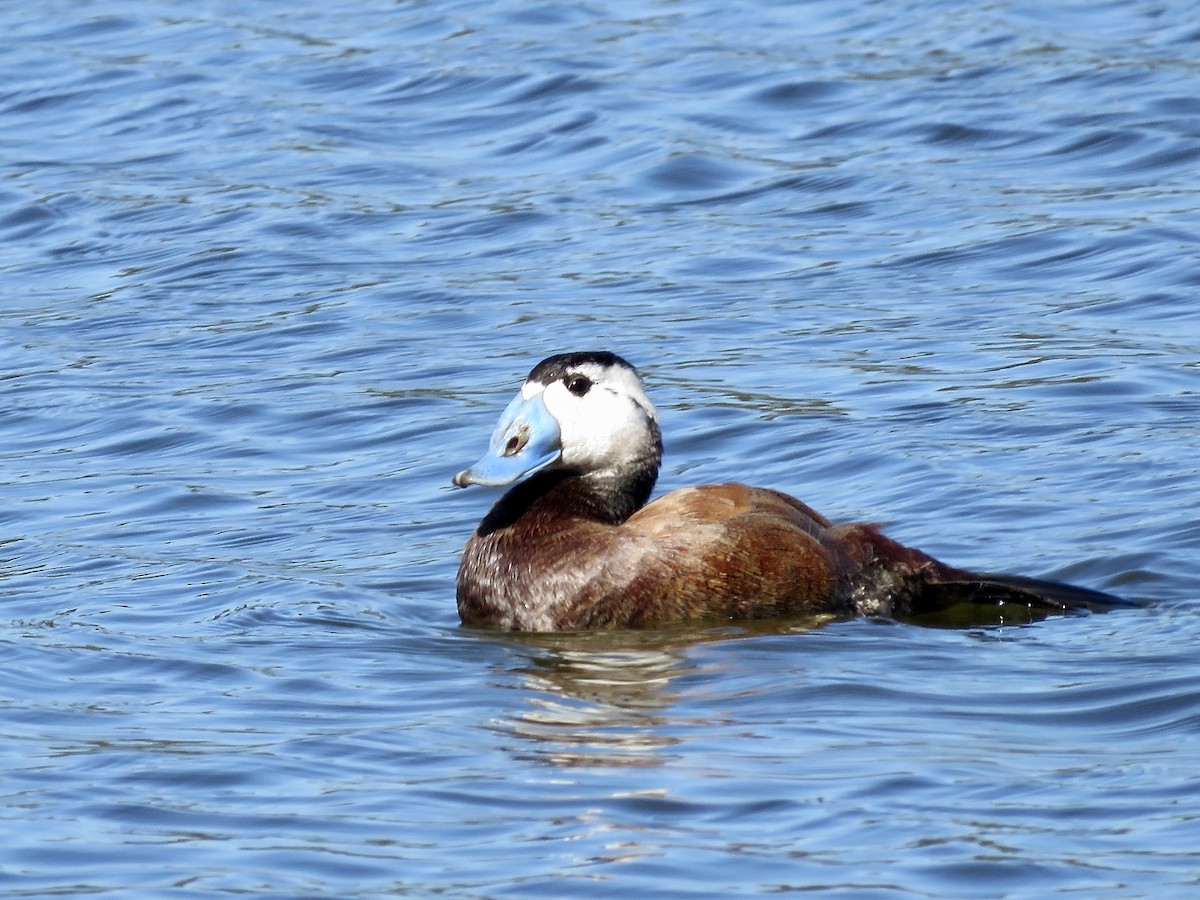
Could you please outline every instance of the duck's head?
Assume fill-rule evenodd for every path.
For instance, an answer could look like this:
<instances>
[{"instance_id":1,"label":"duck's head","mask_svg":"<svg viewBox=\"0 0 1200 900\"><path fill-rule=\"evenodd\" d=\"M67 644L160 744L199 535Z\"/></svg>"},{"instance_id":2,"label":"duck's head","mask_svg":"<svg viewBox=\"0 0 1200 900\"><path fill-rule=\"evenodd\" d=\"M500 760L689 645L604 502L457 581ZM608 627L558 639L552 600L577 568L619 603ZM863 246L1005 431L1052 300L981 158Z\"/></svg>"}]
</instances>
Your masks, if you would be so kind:
<instances>
[{"instance_id":1,"label":"duck's head","mask_svg":"<svg viewBox=\"0 0 1200 900\"><path fill-rule=\"evenodd\" d=\"M644 481L648 472L651 487L661 460L662 446L656 411L646 395L635 367L611 352L595 351L560 354L547 358L533 368L519 392L504 411L490 441L489 451L478 463L454 476L454 485L507 486L539 471L562 471L599 480Z\"/></svg>"}]
</instances>

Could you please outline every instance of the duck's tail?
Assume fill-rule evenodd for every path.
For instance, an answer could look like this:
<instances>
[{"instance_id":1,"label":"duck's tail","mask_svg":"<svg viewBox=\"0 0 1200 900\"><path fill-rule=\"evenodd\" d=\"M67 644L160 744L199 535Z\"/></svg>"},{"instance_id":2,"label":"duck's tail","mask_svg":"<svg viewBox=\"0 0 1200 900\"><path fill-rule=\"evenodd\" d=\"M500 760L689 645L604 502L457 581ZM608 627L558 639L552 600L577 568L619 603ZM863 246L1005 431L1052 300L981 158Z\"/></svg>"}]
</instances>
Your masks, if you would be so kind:
<instances>
[{"instance_id":1,"label":"duck's tail","mask_svg":"<svg viewBox=\"0 0 1200 900\"><path fill-rule=\"evenodd\" d=\"M1032 621L1057 613L1082 612L1105 612L1117 609L1139 608L1144 604L1101 591L1051 580L1003 574L987 574L949 570L939 573L926 587L919 601L913 604L913 617L939 619L950 615L951 621L965 617L976 619L987 610L991 611L989 618L1002 622Z\"/></svg>"},{"instance_id":2,"label":"duck's tail","mask_svg":"<svg viewBox=\"0 0 1200 900\"><path fill-rule=\"evenodd\" d=\"M830 528L838 540L837 547L849 548L850 574L843 592L858 615L884 615L922 623L961 626L1035 621L1056 614L1076 612L1098 612L1139 607L1144 604L1111 594L1058 581L1004 574L979 573L950 566L921 551L900 544L883 535L876 526L862 523Z\"/></svg>"}]
</instances>

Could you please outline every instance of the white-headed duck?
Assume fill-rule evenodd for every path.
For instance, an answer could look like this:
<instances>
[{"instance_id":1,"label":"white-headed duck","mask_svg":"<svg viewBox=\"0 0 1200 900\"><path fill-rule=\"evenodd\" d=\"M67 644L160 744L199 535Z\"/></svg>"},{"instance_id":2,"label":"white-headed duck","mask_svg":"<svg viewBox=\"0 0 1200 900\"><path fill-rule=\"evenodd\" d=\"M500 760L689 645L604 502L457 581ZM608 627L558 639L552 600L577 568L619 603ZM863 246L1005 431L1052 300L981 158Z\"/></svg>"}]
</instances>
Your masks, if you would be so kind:
<instances>
[{"instance_id":1,"label":"white-headed duck","mask_svg":"<svg viewBox=\"0 0 1200 900\"><path fill-rule=\"evenodd\" d=\"M968 572L942 563L922 551L900 545L869 524L834 524L800 501L777 491L734 483L682 488L646 504L661 466L662 441L656 412L633 365L611 352L578 352L552 356L537 364L498 422L485 457L453 478L454 485L512 486L487 514L465 546L457 582L457 608L465 625L527 631L561 631L649 627L685 622L761 618L810 613L840 616L916 617L960 603L1011 604L1049 611L1081 609L1100 610L1133 604L1108 594L1051 581Z\"/></svg>"}]
</instances>

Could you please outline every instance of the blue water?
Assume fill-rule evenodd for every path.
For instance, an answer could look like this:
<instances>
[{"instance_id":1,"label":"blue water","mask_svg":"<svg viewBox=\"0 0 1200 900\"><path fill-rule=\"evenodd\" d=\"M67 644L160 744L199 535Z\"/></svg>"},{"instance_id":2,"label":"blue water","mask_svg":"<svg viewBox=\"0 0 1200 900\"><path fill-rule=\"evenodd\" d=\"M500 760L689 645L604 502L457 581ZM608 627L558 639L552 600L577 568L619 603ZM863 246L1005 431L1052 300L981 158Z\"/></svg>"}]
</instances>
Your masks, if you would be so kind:
<instances>
[{"instance_id":1,"label":"blue water","mask_svg":"<svg viewBox=\"0 0 1200 900\"><path fill-rule=\"evenodd\" d=\"M1200 14L1182 0L1157 2L591 3L198 3L48 0L0 5L0 487L0 895L221 896L681 897L806 891L846 897L1185 897L1200 890L1200 463ZM790 490L835 519L883 521L893 536L959 565L1063 578L1149 602L1147 609L1001 628L932 629L878 622L520 638L461 629L452 597L458 552L493 495L448 490L449 476L481 453L496 417L530 367L551 351L614 349L642 368L667 433L662 489L733 478Z\"/></svg>"}]
</instances>

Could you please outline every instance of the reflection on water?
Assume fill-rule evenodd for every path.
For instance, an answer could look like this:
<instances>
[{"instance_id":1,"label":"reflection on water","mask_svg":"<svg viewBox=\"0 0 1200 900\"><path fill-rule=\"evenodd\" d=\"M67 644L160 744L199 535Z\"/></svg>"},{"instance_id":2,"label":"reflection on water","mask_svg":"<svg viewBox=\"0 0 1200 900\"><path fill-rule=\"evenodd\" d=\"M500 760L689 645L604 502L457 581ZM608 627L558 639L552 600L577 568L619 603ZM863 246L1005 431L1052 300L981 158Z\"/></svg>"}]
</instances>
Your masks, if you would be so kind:
<instances>
[{"instance_id":1,"label":"reflection on water","mask_svg":"<svg viewBox=\"0 0 1200 900\"><path fill-rule=\"evenodd\" d=\"M688 651L702 644L740 640L762 634L780 634L808 630L832 620L830 616L816 616L780 622L754 623L754 627L688 628L620 632L508 635L503 639L515 647L527 663L515 668L528 692L528 706L498 727L527 741L515 754L560 766L648 767L662 765L672 757L668 749L682 740L673 729L709 723L666 712L681 696L672 683L690 675L707 674Z\"/></svg>"},{"instance_id":2,"label":"reflection on water","mask_svg":"<svg viewBox=\"0 0 1200 900\"><path fill-rule=\"evenodd\" d=\"M564 767L655 767L680 757L669 750L682 742L685 730L719 724L721 718L689 717L674 708L684 695L677 683L692 678L702 681L715 674L720 663L697 661L696 647L776 635L808 633L838 619L824 614L779 621L767 620L715 628L685 627L640 631L550 634L481 634L485 639L502 642L522 661L504 672L506 678L516 673L526 693L525 703L495 727L524 741L513 750L514 756ZM976 640L1003 641L1017 629L1055 617L1094 618L1105 613L1052 613L1020 604L961 604L910 621L919 633L930 628L967 632Z\"/></svg>"},{"instance_id":3,"label":"reflection on water","mask_svg":"<svg viewBox=\"0 0 1200 900\"><path fill-rule=\"evenodd\" d=\"M685 651L691 640L675 634L649 632L576 635L529 635L518 640L528 664L516 667L528 691L528 706L500 726L525 741L515 754L563 766L660 766L677 739L661 728L667 720L661 713L679 698L670 683L695 669Z\"/></svg>"}]
</instances>

